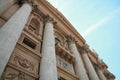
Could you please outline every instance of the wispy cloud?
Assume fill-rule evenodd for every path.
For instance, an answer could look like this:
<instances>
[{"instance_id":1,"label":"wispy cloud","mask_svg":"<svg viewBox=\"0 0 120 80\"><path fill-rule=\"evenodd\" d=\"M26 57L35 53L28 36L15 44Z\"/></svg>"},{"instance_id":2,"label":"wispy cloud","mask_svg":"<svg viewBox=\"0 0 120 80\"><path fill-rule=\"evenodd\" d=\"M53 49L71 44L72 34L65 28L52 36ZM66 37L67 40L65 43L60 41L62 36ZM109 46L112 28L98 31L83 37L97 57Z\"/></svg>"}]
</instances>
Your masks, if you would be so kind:
<instances>
[{"instance_id":1,"label":"wispy cloud","mask_svg":"<svg viewBox=\"0 0 120 80\"><path fill-rule=\"evenodd\" d=\"M117 14L116 13L120 12L120 7L116 9L109 13L109 15L104 18L100 20L96 23L92 25L89 27L87 27L89 28L85 30L82 34L82 36L86 37L87 36L100 27L102 27L102 25L103 25L109 21L111 19L112 19L113 16Z\"/></svg>"},{"instance_id":2,"label":"wispy cloud","mask_svg":"<svg viewBox=\"0 0 120 80\"><path fill-rule=\"evenodd\" d=\"M107 22L110 18L106 17L108 18L104 18L99 21L91 26L89 27L87 27L89 28L85 30L82 34L82 36L86 37L87 36L95 30L97 29Z\"/></svg>"}]
</instances>

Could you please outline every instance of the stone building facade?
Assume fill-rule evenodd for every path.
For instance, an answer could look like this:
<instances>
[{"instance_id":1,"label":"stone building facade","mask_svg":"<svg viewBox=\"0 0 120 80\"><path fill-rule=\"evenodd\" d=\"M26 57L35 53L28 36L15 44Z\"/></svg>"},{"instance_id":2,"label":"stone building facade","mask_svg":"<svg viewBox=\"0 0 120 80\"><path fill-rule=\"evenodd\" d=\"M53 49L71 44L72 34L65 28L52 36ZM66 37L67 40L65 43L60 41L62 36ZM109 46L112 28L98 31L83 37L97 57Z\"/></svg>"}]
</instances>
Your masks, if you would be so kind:
<instances>
[{"instance_id":1,"label":"stone building facade","mask_svg":"<svg viewBox=\"0 0 120 80\"><path fill-rule=\"evenodd\" d=\"M106 69L108 68L106 64L100 59L99 58L96 52L91 50L88 45L83 38L74 28L66 18L55 8L47 1L45 0L0 0L0 80L114 80L115 76L110 72Z\"/></svg>"}]
</instances>

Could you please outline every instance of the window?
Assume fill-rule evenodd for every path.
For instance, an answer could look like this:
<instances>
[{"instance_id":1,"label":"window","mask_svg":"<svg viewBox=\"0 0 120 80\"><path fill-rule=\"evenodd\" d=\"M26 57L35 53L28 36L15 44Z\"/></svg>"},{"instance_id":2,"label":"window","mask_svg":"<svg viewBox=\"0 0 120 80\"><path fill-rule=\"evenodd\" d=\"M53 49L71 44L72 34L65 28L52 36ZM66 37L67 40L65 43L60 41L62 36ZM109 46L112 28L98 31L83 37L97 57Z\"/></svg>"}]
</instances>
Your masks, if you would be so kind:
<instances>
[{"instance_id":1,"label":"window","mask_svg":"<svg viewBox=\"0 0 120 80\"><path fill-rule=\"evenodd\" d=\"M35 49L36 48L36 44L29 40L30 39L24 38L23 43L33 49Z\"/></svg>"},{"instance_id":2,"label":"window","mask_svg":"<svg viewBox=\"0 0 120 80\"><path fill-rule=\"evenodd\" d=\"M68 67L69 64L66 62L60 59L57 59L57 62L59 66L67 70L69 69L69 65Z\"/></svg>"},{"instance_id":3,"label":"window","mask_svg":"<svg viewBox=\"0 0 120 80\"><path fill-rule=\"evenodd\" d=\"M29 27L28 28L32 33L39 34L40 24L40 23L37 19L33 18L30 23Z\"/></svg>"},{"instance_id":4,"label":"window","mask_svg":"<svg viewBox=\"0 0 120 80\"><path fill-rule=\"evenodd\" d=\"M62 77L59 77L58 80L67 80Z\"/></svg>"}]
</instances>

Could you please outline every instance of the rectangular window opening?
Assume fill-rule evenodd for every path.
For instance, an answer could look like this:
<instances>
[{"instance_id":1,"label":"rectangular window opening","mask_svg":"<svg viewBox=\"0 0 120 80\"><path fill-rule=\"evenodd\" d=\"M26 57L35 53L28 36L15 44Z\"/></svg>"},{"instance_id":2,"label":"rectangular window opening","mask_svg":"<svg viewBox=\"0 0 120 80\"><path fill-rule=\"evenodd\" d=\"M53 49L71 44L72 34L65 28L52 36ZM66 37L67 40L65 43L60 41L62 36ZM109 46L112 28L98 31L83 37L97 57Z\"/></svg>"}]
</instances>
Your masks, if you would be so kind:
<instances>
[{"instance_id":1,"label":"rectangular window opening","mask_svg":"<svg viewBox=\"0 0 120 80\"><path fill-rule=\"evenodd\" d=\"M67 80L62 77L59 77L58 80Z\"/></svg>"},{"instance_id":2,"label":"rectangular window opening","mask_svg":"<svg viewBox=\"0 0 120 80\"><path fill-rule=\"evenodd\" d=\"M33 49L35 49L36 48L36 44L29 40L30 39L24 38L23 43Z\"/></svg>"}]
</instances>

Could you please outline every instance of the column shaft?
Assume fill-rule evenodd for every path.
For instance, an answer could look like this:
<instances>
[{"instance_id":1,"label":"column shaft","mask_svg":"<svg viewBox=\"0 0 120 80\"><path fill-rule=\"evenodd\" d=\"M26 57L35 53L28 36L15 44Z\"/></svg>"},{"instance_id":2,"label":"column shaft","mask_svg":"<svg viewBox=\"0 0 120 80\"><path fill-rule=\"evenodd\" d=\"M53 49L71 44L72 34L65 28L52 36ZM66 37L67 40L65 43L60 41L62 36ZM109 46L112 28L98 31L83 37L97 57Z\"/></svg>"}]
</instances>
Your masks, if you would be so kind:
<instances>
[{"instance_id":1,"label":"column shaft","mask_svg":"<svg viewBox=\"0 0 120 80\"><path fill-rule=\"evenodd\" d=\"M100 78L100 80L106 80L106 78L102 72L101 70L97 70L98 75Z\"/></svg>"},{"instance_id":2,"label":"column shaft","mask_svg":"<svg viewBox=\"0 0 120 80\"><path fill-rule=\"evenodd\" d=\"M83 61L80 54L79 53L75 44L76 43L71 43L70 46L71 52L74 54L75 58L75 71L80 80L89 80L89 79L86 72L83 62Z\"/></svg>"},{"instance_id":3,"label":"column shaft","mask_svg":"<svg viewBox=\"0 0 120 80\"><path fill-rule=\"evenodd\" d=\"M55 41L54 36L53 23L51 22L47 22L45 25L44 35L43 39L42 52L42 57L40 67L40 80L57 80L57 71L56 62L55 47Z\"/></svg>"},{"instance_id":4,"label":"column shaft","mask_svg":"<svg viewBox=\"0 0 120 80\"><path fill-rule=\"evenodd\" d=\"M30 5L26 3L27 4L23 4L23 5L6 23L0 30L0 76L1 76L4 69L6 65L7 64L10 57L12 53L12 51L13 51L16 44L16 42L17 42L24 27L27 21L28 17L29 16L32 9Z\"/></svg>"},{"instance_id":5,"label":"column shaft","mask_svg":"<svg viewBox=\"0 0 120 80\"><path fill-rule=\"evenodd\" d=\"M88 56L87 53L82 53L82 56L84 61L89 74L91 80L99 80L99 79L92 64L91 61L90 61Z\"/></svg>"}]
</instances>

